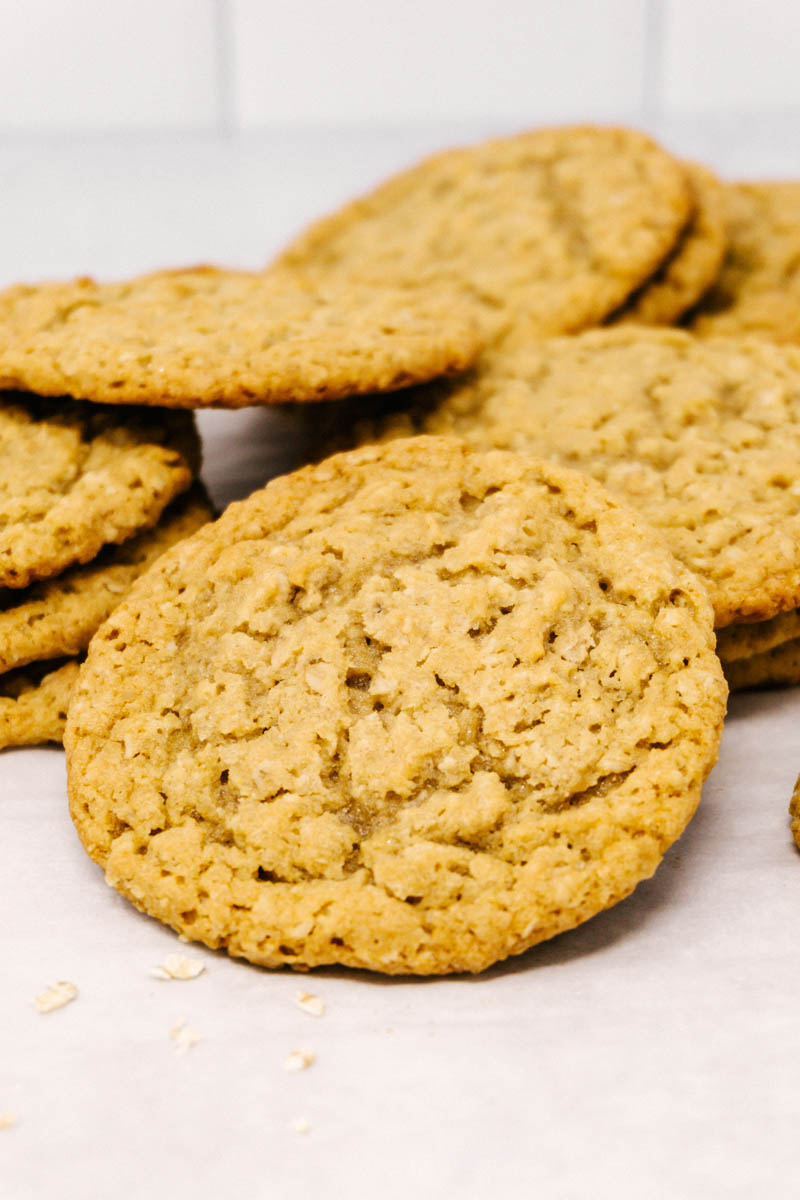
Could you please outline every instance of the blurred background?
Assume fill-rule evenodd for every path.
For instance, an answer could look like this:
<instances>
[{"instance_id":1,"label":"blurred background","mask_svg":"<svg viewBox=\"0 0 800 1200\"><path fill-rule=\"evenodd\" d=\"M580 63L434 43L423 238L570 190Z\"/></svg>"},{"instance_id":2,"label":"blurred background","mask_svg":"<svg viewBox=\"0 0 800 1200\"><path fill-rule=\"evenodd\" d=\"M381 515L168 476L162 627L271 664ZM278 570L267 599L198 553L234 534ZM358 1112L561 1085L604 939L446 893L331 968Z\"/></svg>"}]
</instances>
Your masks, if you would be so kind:
<instances>
[{"instance_id":1,"label":"blurred background","mask_svg":"<svg viewBox=\"0 0 800 1200\"><path fill-rule=\"evenodd\" d=\"M0 185L15 234L0 261L0 282L85 271L111 275L203 258L259 267L304 223L420 155L450 143L559 120L620 120L648 128L672 149L704 160L727 176L800 175L800 5L792 0L547 0L405 0L402 4L368 0L29 0L3 6L0 24Z\"/></svg>"},{"instance_id":2,"label":"blurred background","mask_svg":"<svg viewBox=\"0 0 800 1200\"><path fill-rule=\"evenodd\" d=\"M283 125L485 119L506 122L588 116L662 116L739 110L747 113L799 104L800 5L792 0L501 0L490 6L483 0L411 0L389 4L374 0L340 0L336 3L271 0L30 0L6 7L0 42L0 128L18 131L125 130L175 128L226 133Z\"/></svg>"}]
</instances>

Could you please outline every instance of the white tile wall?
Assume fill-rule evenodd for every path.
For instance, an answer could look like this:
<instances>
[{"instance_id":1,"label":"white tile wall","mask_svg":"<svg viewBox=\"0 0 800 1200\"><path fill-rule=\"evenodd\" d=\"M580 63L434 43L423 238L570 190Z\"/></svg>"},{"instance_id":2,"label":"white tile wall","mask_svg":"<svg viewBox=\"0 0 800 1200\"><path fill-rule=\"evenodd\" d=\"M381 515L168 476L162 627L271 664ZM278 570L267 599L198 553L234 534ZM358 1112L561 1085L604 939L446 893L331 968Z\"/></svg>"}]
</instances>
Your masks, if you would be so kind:
<instances>
[{"instance_id":1,"label":"white tile wall","mask_svg":"<svg viewBox=\"0 0 800 1200\"><path fill-rule=\"evenodd\" d=\"M287 0L265 5L261 0L232 0L236 73L235 112L241 126L252 127L271 121L338 122L377 120L492 117L514 120L634 112L642 102L645 3L641 0L497 0L493 5L483 0L409 0L389 4L368 0L339 0L335 3L302 4Z\"/></svg>"},{"instance_id":2,"label":"white tile wall","mask_svg":"<svg viewBox=\"0 0 800 1200\"><path fill-rule=\"evenodd\" d=\"M800 108L800 3L796 0L493 0L269 0L6 0L0 6L0 131L117 130L202 127L222 131L297 124L480 120L508 123L577 117L653 119L674 114Z\"/></svg>"},{"instance_id":3,"label":"white tile wall","mask_svg":"<svg viewBox=\"0 0 800 1200\"><path fill-rule=\"evenodd\" d=\"M0 6L0 128L20 130L106 129L124 127L206 127L218 123L218 89L214 0L5 0Z\"/></svg>"},{"instance_id":4,"label":"white tile wall","mask_svg":"<svg viewBox=\"0 0 800 1200\"><path fill-rule=\"evenodd\" d=\"M664 24L662 97L665 108L675 111L741 110L767 107L800 106L800 4L795 0L666 0Z\"/></svg>"}]
</instances>

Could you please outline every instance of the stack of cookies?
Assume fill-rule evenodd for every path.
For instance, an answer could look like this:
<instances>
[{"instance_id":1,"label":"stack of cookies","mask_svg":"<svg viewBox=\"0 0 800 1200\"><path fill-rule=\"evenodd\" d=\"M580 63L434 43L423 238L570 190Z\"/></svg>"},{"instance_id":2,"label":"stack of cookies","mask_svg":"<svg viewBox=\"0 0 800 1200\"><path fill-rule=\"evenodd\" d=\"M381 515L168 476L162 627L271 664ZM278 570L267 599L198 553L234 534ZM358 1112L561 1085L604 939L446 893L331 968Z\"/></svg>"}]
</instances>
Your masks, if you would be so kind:
<instances>
[{"instance_id":1,"label":"stack of cookies","mask_svg":"<svg viewBox=\"0 0 800 1200\"><path fill-rule=\"evenodd\" d=\"M78 669L78 663L94 633L139 575L161 552L211 519L212 511L199 483L194 485L201 452L192 416L137 408L121 411L107 406L82 404L67 397L53 400L22 393L7 393L0 407L0 688L0 747L61 739L69 697Z\"/></svg>"},{"instance_id":2,"label":"stack of cookies","mask_svg":"<svg viewBox=\"0 0 800 1200\"><path fill-rule=\"evenodd\" d=\"M7 588L22 589L0 615L0 644L18 741L61 736L66 690L74 689L65 733L72 817L88 851L124 896L185 935L267 966L342 963L396 974L477 970L576 924L620 899L651 872L691 817L718 749L727 691L715 638L733 686L791 676L800 660L800 355L790 314L773 326L782 280L793 278L800 189L729 187L630 130L576 127L540 130L433 157L314 225L260 275L209 268L161 273L124 283L18 286L0 296L0 388L10 389L9 471ZM195 472L188 415L164 410L281 402L304 406L332 457L272 483L209 525L203 499L166 507ZM125 467L132 442L171 455L174 489ZM46 696L51 720L22 736L20 718ZM71 661L36 684L19 672L61 656ZM39 429L54 442L41 452L25 449ZM105 617L79 673L75 658Z\"/></svg>"}]
</instances>

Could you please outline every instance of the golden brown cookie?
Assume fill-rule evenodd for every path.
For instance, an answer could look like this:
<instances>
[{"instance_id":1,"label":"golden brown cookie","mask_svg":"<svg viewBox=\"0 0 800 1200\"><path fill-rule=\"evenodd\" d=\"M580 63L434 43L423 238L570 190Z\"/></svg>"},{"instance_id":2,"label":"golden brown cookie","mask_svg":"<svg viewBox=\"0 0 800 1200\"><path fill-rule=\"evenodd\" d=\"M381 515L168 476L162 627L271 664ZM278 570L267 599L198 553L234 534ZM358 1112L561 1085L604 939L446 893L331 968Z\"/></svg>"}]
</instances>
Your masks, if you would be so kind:
<instances>
[{"instance_id":1,"label":"golden brown cookie","mask_svg":"<svg viewBox=\"0 0 800 1200\"><path fill-rule=\"evenodd\" d=\"M583 475L519 455L474 452L456 439L416 439L347 453L274 481L159 559L93 639L71 708L66 735L71 811L83 843L114 886L142 909L196 940L267 966L339 963L391 973L474 972L578 923L622 898L648 875L691 817L717 750L726 696L705 591L633 514Z\"/></svg>"},{"instance_id":2,"label":"golden brown cookie","mask_svg":"<svg viewBox=\"0 0 800 1200\"><path fill-rule=\"evenodd\" d=\"M67 398L49 399L15 392L0 399L0 588L23 588L33 580L55 575L77 562L88 562L108 543L118 543L155 524L166 505L188 487L199 463L199 441L191 415L139 409L121 413L118 409L77 403Z\"/></svg>"},{"instance_id":3,"label":"golden brown cookie","mask_svg":"<svg viewBox=\"0 0 800 1200\"><path fill-rule=\"evenodd\" d=\"M765 652L757 653L731 661L724 661L723 666L731 691L736 691L745 689L794 685L800 683L800 638L786 641Z\"/></svg>"},{"instance_id":4,"label":"golden brown cookie","mask_svg":"<svg viewBox=\"0 0 800 1200\"><path fill-rule=\"evenodd\" d=\"M78 661L73 659L62 662L39 664L35 667L10 672L0 676L0 749L16 746L33 745L62 741L69 701L78 675Z\"/></svg>"},{"instance_id":5,"label":"golden brown cookie","mask_svg":"<svg viewBox=\"0 0 800 1200\"><path fill-rule=\"evenodd\" d=\"M93 634L125 595L134 581L168 548L213 518L212 508L202 485L196 483L189 491L170 505L156 526L119 546L109 546L88 564L71 568L55 578L37 583L26 589L0 593L0 673L36 661L77 655L87 647Z\"/></svg>"},{"instance_id":6,"label":"golden brown cookie","mask_svg":"<svg viewBox=\"0 0 800 1200\"><path fill-rule=\"evenodd\" d=\"M795 786L792 797L789 810L791 818L791 827L793 836L796 844L800 849L800 778Z\"/></svg>"},{"instance_id":7,"label":"golden brown cookie","mask_svg":"<svg viewBox=\"0 0 800 1200\"><path fill-rule=\"evenodd\" d=\"M676 321L703 296L718 276L727 246L724 188L719 180L706 168L693 164L685 164L694 199L694 208L689 222L674 247L654 275L643 284L611 319L611 323L633 322L648 325L669 325Z\"/></svg>"},{"instance_id":8,"label":"golden brown cookie","mask_svg":"<svg viewBox=\"0 0 800 1200\"><path fill-rule=\"evenodd\" d=\"M84 400L194 408L211 405L234 407L255 404L335 398L370 391L390 390L464 369L474 361L482 346L475 306L458 297L452 288L393 288L352 283L312 284L295 273L277 272L258 274L203 267L145 275L124 283L100 285L89 279L37 286L15 286L0 294L0 388L22 387L44 395L67 393Z\"/></svg>"},{"instance_id":9,"label":"golden brown cookie","mask_svg":"<svg viewBox=\"0 0 800 1200\"><path fill-rule=\"evenodd\" d=\"M279 258L279 264L305 270L318 279L355 278L395 284L450 284L482 310L487 335L496 339L512 326L515 334L573 331L600 322L651 275L674 246L691 213L692 198L683 167L642 133L626 129L585 126L546 128L435 155L399 175L306 230Z\"/></svg>"},{"instance_id":10,"label":"golden brown cookie","mask_svg":"<svg viewBox=\"0 0 800 1200\"><path fill-rule=\"evenodd\" d=\"M751 334L777 342L795 342L800 340L800 182L766 182L728 185L725 190L729 247L719 278L690 318L690 327L701 336Z\"/></svg>"},{"instance_id":11,"label":"golden brown cookie","mask_svg":"<svg viewBox=\"0 0 800 1200\"><path fill-rule=\"evenodd\" d=\"M764 621L734 623L717 632L717 652L723 663L730 663L764 653L787 642L800 638L800 610L793 609Z\"/></svg>"},{"instance_id":12,"label":"golden brown cookie","mask_svg":"<svg viewBox=\"0 0 800 1200\"><path fill-rule=\"evenodd\" d=\"M737 620L765 619L800 605L800 349L763 342L697 339L684 331L628 327L530 343L527 348L495 351L459 384L417 390L414 407L380 420L363 420L354 436L368 441L417 432L457 435L479 448L498 447L547 457L590 473L656 525L675 555L700 575L709 590L719 627Z\"/></svg>"}]
</instances>

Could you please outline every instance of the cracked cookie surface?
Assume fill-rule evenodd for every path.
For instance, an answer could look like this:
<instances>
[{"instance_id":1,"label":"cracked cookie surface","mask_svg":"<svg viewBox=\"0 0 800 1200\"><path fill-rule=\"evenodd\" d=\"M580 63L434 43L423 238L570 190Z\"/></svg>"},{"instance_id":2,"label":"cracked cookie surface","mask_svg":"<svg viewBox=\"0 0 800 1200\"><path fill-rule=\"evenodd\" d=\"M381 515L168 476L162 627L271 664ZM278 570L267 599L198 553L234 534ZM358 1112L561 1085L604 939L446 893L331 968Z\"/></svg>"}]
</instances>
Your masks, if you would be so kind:
<instances>
[{"instance_id":1,"label":"cracked cookie surface","mask_svg":"<svg viewBox=\"0 0 800 1200\"><path fill-rule=\"evenodd\" d=\"M133 583L163 552L213 518L213 510L201 484L196 484L166 510L156 526L118 546L109 546L88 564L70 568L55 578L37 583L26 589L0 592L0 672L9 671L35 661L77 655L87 647L92 636L121 600Z\"/></svg>"},{"instance_id":2,"label":"cracked cookie surface","mask_svg":"<svg viewBox=\"0 0 800 1200\"><path fill-rule=\"evenodd\" d=\"M448 289L359 284L314 284L292 272L253 273L203 267L154 273L121 283L99 284L90 279L36 286L18 285L0 293L0 387L22 387L43 395L66 394L91 401L191 408L316 400L392 389L462 370L474 361L482 345L475 308Z\"/></svg>"},{"instance_id":3,"label":"cracked cookie surface","mask_svg":"<svg viewBox=\"0 0 800 1200\"><path fill-rule=\"evenodd\" d=\"M139 907L192 938L267 966L342 963L389 973L475 971L576 924L619 900L649 875L690 818L717 750L726 697L705 591L632 513L584 476L516 454L473 452L457 439L417 438L342 454L272 483L160 558L93 639L71 708L66 736L71 812L81 838L112 884Z\"/></svg>"},{"instance_id":4,"label":"cracked cookie surface","mask_svg":"<svg viewBox=\"0 0 800 1200\"><path fill-rule=\"evenodd\" d=\"M719 628L741 619L767 619L800 605L800 351L790 346L774 346L758 340L698 339L683 331L649 330L628 326L561 339L542 340L516 350L496 350L459 384L418 390L414 406L379 420L366 419L356 426L356 439L370 440L419 432L456 435L481 448L497 447L551 458L589 473L643 514L660 532L676 556L698 574L709 589Z\"/></svg>"},{"instance_id":5,"label":"cracked cookie surface","mask_svg":"<svg viewBox=\"0 0 800 1200\"><path fill-rule=\"evenodd\" d=\"M487 337L566 332L601 322L656 270L675 243L691 214L692 198L683 167L642 133L626 129L584 126L535 129L516 136L438 154L409 169L311 227L281 254L279 264L302 268L317 278L365 278L394 283L450 283L481 309Z\"/></svg>"},{"instance_id":6,"label":"cracked cookie surface","mask_svg":"<svg viewBox=\"0 0 800 1200\"><path fill-rule=\"evenodd\" d=\"M68 398L48 399L21 393L10 393L0 398L0 587L21 588L34 580L56 575L73 564L91 559L108 543L118 543L155 524L166 505L189 486L199 464L199 440L191 415L139 409L124 411L104 406L76 402Z\"/></svg>"}]
</instances>

